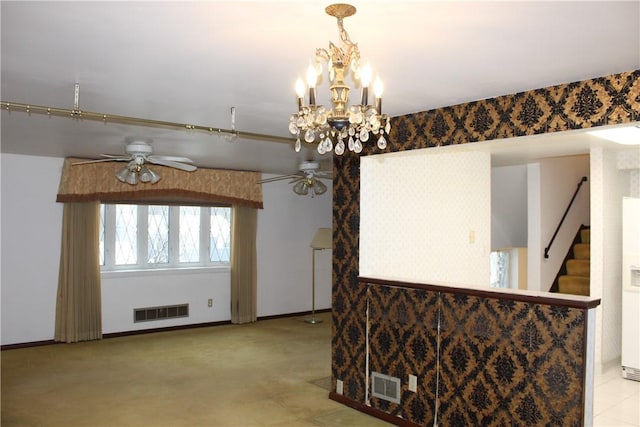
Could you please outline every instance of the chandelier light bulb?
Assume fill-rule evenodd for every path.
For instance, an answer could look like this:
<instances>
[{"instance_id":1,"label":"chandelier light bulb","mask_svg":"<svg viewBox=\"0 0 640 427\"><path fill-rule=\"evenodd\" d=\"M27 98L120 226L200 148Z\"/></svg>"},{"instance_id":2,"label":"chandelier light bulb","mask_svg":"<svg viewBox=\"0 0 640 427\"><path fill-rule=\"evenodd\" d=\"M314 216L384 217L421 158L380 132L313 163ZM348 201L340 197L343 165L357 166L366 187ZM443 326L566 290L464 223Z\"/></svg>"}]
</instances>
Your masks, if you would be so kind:
<instances>
[{"instance_id":1,"label":"chandelier light bulb","mask_svg":"<svg viewBox=\"0 0 640 427\"><path fill-rule=\"evenodd\" d=\"M368 104L368 91L372 76L372 71L370 65L367 63L360 71L360 79L362 87L361 105L366 107ZM361 120L354 121L357 123L361 122Z\"/></svg>"},{"instance_id":2,"label":"chandelier light bulb","mask_svg":"<svg viewBox=\"0 0 640 427\"><path fill-rule=\"evenodd\" d=\"M298 77L295 84L295 88L296 94L299 99L303 99L304 97L306 88L304 83L302 79Z\"/></svg>"},{"instance_id":3,"label":"chandelier light bulb","mask_svg":"<svg viewBox=\"0 0 640 427\"><path fill-rule=\"evenodd\" d=\"M360 78L361 84L363 88L368 88L371 82L372 76L372 71L371 67L368 62L362 68L360 71Z\"/></svg>"},{"instance_id":4,"label":"chandelier light bulb","mask_svg":"<svg viewBox=\"0 0 640 427\"><path fill-rule=\"evenodd\" d=\"M316 86L317 80L317 76L316 69L311 65L309 65L306 75L307 80L307 84L309 88L315 88Z\"/></svg>"},{"instance_id":5,"label":"chandelier light bulb","mask_svg":"<svg viewBox=\"0 0 640 427\"><path fill-rule=\"evenodd\" d=\"M382 96L384 88L381 80L378 76L374 83L374 87L375 107L376 111L378 114L382 114L381 103L382 105ZM386 142L384 146L386 147ZM387 124L388 126L388 121Z\"/></svg>"},{"instance_id":6,"label":"chandelier light bulb","mask_svg":"<svg viewBox=\"0 0 640 427\"><path fill-rule=\"evenodd\" d=\"M376 98L381 98L383 94L384 88L382 81L379 77L377 77L374 83L373 90L374 88L374 94ZM377 112L380 113L380 111Z\"/></svg>"},{"instance_id":7,"label":"chandelier light bulb","mask_svg":"<svg viewBox=\"0 0 640 427\"><path fill-rule=\"evenodd\" d=\"M307 84L309 88L309 106L315 106L316 103L315 88L317 81L317 76L315 68L311 65L309 65L306 75L307 79Z\"/></svg>"}]
</instances>

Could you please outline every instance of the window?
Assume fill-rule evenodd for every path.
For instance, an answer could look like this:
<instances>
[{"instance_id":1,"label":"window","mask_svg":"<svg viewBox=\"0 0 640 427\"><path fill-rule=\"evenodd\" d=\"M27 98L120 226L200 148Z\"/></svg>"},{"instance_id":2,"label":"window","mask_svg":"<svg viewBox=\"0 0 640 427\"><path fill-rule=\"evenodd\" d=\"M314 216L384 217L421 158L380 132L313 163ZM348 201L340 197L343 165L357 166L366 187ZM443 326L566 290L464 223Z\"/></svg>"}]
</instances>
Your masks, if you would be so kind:
<instances>
[{"instance_id":1,"label":"window","mask_svg":"<svg viewBox=\"0 0 640 427\"><path fill-rule=\"evenodd\" d=\"M490 270L490 286L494 288L509 288L509 261L510 255L508 251L499 250L490 252L490 261L491 265Z\"/></svg>"},{"instance_id":2,"label":"window","mask_svg":"<svg viewBox=\"0 0 640 427\"><path fill-rule=\"evenodd\" d=\"M103 204L101 208L100 259L102 270L128 270L162 268L175 268L199 266L220 266L228 265L230 260L231 231L231 207L170 206L156 205Z\"/></svg>"}]
</instances>

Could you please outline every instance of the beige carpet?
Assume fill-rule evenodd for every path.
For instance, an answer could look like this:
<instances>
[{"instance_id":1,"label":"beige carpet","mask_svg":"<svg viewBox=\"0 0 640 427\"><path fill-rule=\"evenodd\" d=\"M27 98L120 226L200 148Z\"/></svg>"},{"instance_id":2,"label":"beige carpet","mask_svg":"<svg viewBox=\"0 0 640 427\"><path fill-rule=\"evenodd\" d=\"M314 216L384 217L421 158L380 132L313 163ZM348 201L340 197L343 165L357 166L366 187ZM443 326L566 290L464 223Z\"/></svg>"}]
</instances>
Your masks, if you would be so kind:
<instances>
[{"instance_id":1,"label":"beige carpet","mask_svg":"<svg viewBox=\"0 0 640 427\"><path fill-rule=\"evenodd\" d=\"M312 325L305 323L302 318L287 318L262 321L248 325L230 325L107 339L96 342L54 345L2 351L1 357L1 423L2 427L25 426L230 426L250 427L255 426L384 426L388 424L329 400L330 376L330 313L321 313L323 323Z\"/></svg>"}]
</instances>

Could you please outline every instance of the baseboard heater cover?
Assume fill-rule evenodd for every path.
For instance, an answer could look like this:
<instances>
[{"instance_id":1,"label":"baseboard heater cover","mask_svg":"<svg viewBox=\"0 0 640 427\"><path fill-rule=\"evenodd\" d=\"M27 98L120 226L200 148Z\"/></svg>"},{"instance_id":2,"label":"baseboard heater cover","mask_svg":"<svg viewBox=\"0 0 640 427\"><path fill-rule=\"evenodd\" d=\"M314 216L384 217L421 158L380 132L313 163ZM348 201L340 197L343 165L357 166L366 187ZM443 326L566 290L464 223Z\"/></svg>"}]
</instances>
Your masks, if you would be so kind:
<instances>
[{"instance_id":1,"label":"baseboard heater cover","mask_svg":"<svg viewBox=\"0 0 640 427\"><path fill-rule=\"evenodd\" d=\"M134 323L167 319L189 317L189 304L180 304L178 305L174 305L157 307L135 308L134 311Z\"/></svg>"},{"instance_id":2,"label":"baseboard heater cover","mask_svg":"<svg viewBox=\"0 0 640 427\"><path fill-rule=\"evenodd\" d=\"M401 383L400 378L393 377L376 372L372 372L371 378L372 384L372 396L398 404L400 404L400 395Z\"/></svg>"},{"instance_id":3,"label":"baseboard heater cover","mask_svg":"<svg viewBox=\"0 0 640 427\"><path fill-rule=\"evenodd\" d=\"M640 381L640 369L638 369L630 367L623 366L622 369L623 378L632 380L636 381Z\"/></svg>"}]
</instances>

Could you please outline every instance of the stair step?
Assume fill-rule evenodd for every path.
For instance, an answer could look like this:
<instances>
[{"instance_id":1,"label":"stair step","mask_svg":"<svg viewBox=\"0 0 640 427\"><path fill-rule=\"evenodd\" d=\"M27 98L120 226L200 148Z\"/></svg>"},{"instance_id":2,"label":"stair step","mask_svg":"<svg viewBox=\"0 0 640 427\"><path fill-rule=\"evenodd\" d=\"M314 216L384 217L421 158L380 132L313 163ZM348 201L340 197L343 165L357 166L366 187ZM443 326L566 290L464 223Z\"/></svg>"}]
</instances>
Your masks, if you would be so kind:
<instances>
[{"instance_id":1,"label":"stair step","mask_svg":"<svg viewBox=\"0 0 640 427\"><path fill-rule=\"evenodd\" d=\"M590 229L588 228L584 228L580 230L581 243L590 243Z\"/></svg>"},{"instance_id":2,"label":"stair step","mask_svg":"<svg viewBox=\"0 0 640 427\"><path fill-rule=\"evenodd\" d=\"M577 259L584 259L589 260L590 258L590 244L588 243L578 243L573 246L574 258Z\"/></svg>"},{"instance_id":3,"label":"stair step","mask_svg":"<svg viewBox=\"0 0 640 427\"><path fill-rule=\"evenodd\" d=\"M590 277L590 259L568 259L566 265L567 274L571 276L575 276Z\"/></svg>"},{"instance_id":4,"label":"stair step","mask_svg":"<svg viewBox=\"0 0 640 427\"><path fill-rule=\"evenodd\" d=\"M589 278L585 277L577 276L563 275L558 277L558 284L559 292L561 293L578 295L589 296L590 286L590 282Z\"/></svg>"}]
</instances>

